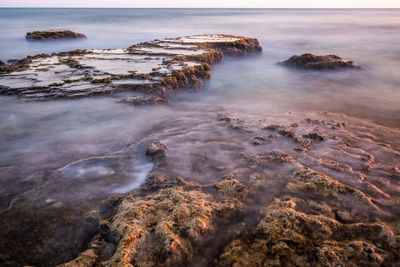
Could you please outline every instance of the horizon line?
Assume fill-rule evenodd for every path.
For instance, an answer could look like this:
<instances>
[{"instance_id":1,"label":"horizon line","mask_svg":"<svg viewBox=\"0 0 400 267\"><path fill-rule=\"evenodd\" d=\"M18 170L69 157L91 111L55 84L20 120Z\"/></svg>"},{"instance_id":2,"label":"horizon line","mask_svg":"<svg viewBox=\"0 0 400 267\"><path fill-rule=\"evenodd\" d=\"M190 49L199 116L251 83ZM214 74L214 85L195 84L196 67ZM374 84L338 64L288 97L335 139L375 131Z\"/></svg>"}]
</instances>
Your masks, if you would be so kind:
<instances>
[{"instance_id":1,"label":"horizon line","mask_svg":"<svg viewBox=\"0 0 400 267\"><path fill-rule=\"evenodd\" d=\"M0 6L0 8L29 8L45 8L52 9L63 8L78 9L82 8L89 9L388 9L386 10L395 9L400 9L400 7L75 7L63 6L59 7L53 6L35 7L29 6Z\"/></svg>"}]
</instances>

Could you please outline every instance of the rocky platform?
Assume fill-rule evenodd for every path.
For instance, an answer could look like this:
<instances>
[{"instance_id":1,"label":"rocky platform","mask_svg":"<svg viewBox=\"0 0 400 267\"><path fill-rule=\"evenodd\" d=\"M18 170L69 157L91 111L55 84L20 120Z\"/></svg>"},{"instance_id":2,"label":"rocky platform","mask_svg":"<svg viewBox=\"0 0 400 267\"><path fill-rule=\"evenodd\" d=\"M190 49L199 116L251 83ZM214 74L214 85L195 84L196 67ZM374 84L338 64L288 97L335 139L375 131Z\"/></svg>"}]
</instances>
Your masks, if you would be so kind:
<instances>
[{"instance_id":1,"label":"rocky platform","mask_svg":"<svg viewBox=\"0 0 400 267\"><path fill-rule=\"evenodd\" d=\"M152 135L161 141L148 141L142 152L154 161L155 166L143 187L120 199L116 207L115 215L102 222L103 230L78 257L62 266L338 266L398 266L400 239L400 173L399 169L400 153L399 132L373 124L333 114L316 114L303 118L284 114L278 118L221 112L216 119L189 129L187 135L196 136L196 143L182 135L172 135L167 131Z\"/></svg>"},{"instance_id":2,"label":"rocky platform","mask_svg":"<svg viewBox=\"0 0 400 267\"><path fill-rule=\"evenodd\" d=\"M355 65L353 61L347 61L336 55L332 55L318 56L308 53L299 56L297 55L291 57L285 61L278 63L286 66L300 68L306 70L330 70L334 69L353 68L360 68Z\"/></svg>"},{"instance_id":3,"label":"rocky platform","mask_svg":"<svg viewBox=\"0 0 400 267\"><path fill-rule=\"evenodd\" d=\"M319 113L297 114L293 113L256 115L213 109L211 114L203 119L184 116L176 123L163 121L151 133L117 151L75 160L55 170L45 170L33 173L27 170L26 179L19 185L24 192L7 204L0 212L0 266L9 266L136 266L397 266L400 255L400 131L339 114ZM81 197L99 187L111 190L114 194L106 200L96 197L87 201ZM5 166L0 171L14 175L21 175L13 167ZM145 173L140 184L130 174L141 172ZM115 184L123 176L128 183ZM98 209L88 202L98 203L102 208Z\"/></svg>"},{"instance_id":4,"label":"rocky platform","mask_svg":"<svg viewBox=\"0 0 400 267\"><path fill-rule=\"evenodd\" d=\"M21 96L21 98L38 100L64 98L78 98L99 95L106 95L123 91L140 91L153 94L162 94L170 90L180 88L198 88L211 76L210 65L221 60L223 55L236 56L242 56L261 51L261 47L256 39L226 35L198 35L178 38L170 38L137 44L125 49L84 50L29 56L10 65L0 67L0 94Z\"/></svg>"},{"instance_id":5,"label":"rocky platform","mask_svg":"<svg viewBox=\"0 0 400 267\"><path fill-rule=\"evenodd\" d=\"M41 31L37 31L29 32L27 33L25 38L30 41L41 41L47 40L68 39L83 39L87 37L84 34L71 31L72 30L45 30Z\"/></svg>"}]
</instances>

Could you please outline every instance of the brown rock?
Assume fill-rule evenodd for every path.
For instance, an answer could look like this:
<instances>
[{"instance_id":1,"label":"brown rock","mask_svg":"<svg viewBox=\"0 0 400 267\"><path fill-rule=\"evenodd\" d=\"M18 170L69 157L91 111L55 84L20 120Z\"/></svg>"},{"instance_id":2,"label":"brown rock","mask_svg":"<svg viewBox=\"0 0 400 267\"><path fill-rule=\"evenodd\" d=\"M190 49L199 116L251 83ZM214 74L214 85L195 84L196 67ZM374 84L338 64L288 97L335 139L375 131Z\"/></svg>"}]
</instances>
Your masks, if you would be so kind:
<instances>
[{"instance_id":1,"label":"brown rock","mask_svg":"<svg viewBox=\"0 0 400 267\"><path fill-rule=\"evenodd\" d=\"M344 222L351 222L353 219L348 211L337 211L336 214L339 219Z\"/></svg>"},{"instance_id":2,"label":"brown rock","mask_svg":"<svg viewBox=\"0 0 400 267\"><path fill-rule=\"evenodd\" d=\"M225 246L224 250L215 261L215 266L361 266L377 266L384 265L385 260L389 262L395 259L396 251L392 255L379 247L389 247L393 249L398 243L398 237L394 242L392 233L386 229L379 228L374 225L359 224L349 225L339 223L333 219L318 215L312 215L297 211L295 201L290 200L276 200L262 211L264 215L259 222L254 230L247 236L235 239ZM377 239L381 240L376 244Z\"/></svg>"},{"instance_id":3,"label":"brown rock","mask_svg":"<svg viewBox=\"0 0 400 267\"><path fill-rule=\"evenodd\" d=\"M197 191L185 191L174 188L161 190L145 198L137 197L128 197L122 202L116 215L113 219L111 226L119 237L120 241L117 249L111 259L104 266L179 266L191 261L195 251L195 243L201 241L204 236L214 231L216 222L224 216L229 216L229 210L237 209L228 202L217 203L212 195Z\"/></svg>"},{"instance_id":4,"label":"brown rock","mask_svg":"<svg viewBox=\"0 0 400 267\"><path fill-rule=\"evenodd\" d=\"M181 177L177 177L176 180L177 184L181 185L185 185L188 183L184 180L185 179Z\"/></svg>"},{"instance_id":5,"label":"brown rock","mask_svg":"<svg viewBox=\"0 0 400 267\"><path fill-rule=\"evenodd\" d=\"M291 67L295 67L307 70L327 70L332 69L349 68L353 68L357 67L353 61L347 61L343 60L338 56L334 55L318 56L309 53L305 54L298 56L296 55L283 62L279 63Z\"/></svg>"},{"instance_id":6,"label":"brown rock","mask_svg":"<svg viewBox=\"0 0 400 267\"><path fill-rule=\"evenodd\" d=\"M0 66L0 83L6 81L8 85L0 87L0 94L14 95L35 100L46 100L64 98L78 98L111 94L124 91L135 91L150 94L158 94L162 95L175 89L194 88L200 88L211 76L211 65L222 60L224 54L231 56L241 56L261 52L261 47L256 39L237 36L206 34L176 38L170 38L137 44L125 49L104 49L82 50L54 53L50 55L43 54L29 56L24 59L15 61L6 66ZM28 40L41 40L61 38L71 38L76 35L64 32L58 35L58 31L28 33ZM136 97L126 102L136 105L163 103L168 101L154 97ZM86 58L100 58L106 66L110 61L115 67L113 71L105 70L102 66L95 63L88 64ZM141 70L141 63L137 64L130 61L133 54L138 56L149 65L149 71ZM59 73L54 71L54 66L65 65L74 69L74 71L66 70ZM36 77L33 82L27 78L25 74L17 73L21 71L27 71ZM188 52L185 56L180 53L180 48ZM5 75L13 72L16 76L11 78ZM54 81L48 80L49 76L54 77ZM163 60L152 60L156 57ZM127 69L128 62L131 66ZM64 83L60 83L61 78Z\"/></svg>"},{"instance_id":7,"label":"brown rock","mask_svg":"<svg viewBox=\"0 0 400 267\"><path fill-rule=\"evenodd\" d=\"M25 38L30 41L43 40L67 39L79 39L86 38L85 34L75 32L68 30L46 30L44 31L39 31L29 32L27 33Z\"/></svg>"},{"instance_id":8,"label":"brown rock","mask_svg":"<svg viewBox=\"0 0 400 267\"><path fill-rule=\"evenodd\" d=\"M167 149L168 151L168 146L160 142L151 142L149 143L148 143L145 149L145 151L146 155L150 155L151 156L162 153L166 153Z\"/></svg>"},{"instance_id":9,"label":"brown rock","mask_svg":"<svg viewBox=\"0 0 400 267\"><path fill-rule=\"evenodd\" d=\"M314 194L326 197L333 197L340 201L346 201L350 195L354 202L360 204L367 205L373 208L374 206L371 201L371 198L361 191L356 188L346 185L322 173L313 170L308 168L304 168L295 172L292 177L290 181L286 186L287 191L294 193L304 191L302 192L314 193Z\"/></svg>"},{"instance_id":10,"label":"brown rock","mask_svg":"<svg viewBox=\"0 0 400 267\"><path fill-rule=\"evenodd\" d=\"M326 135L323 133L319 131L320 132L314 132L306 134L303 135L303 138L307 138L317 141L322 141L327 139Z\"/></svg>"},{"instance_id":11,"label":"brown rock","mask_svg":"<svg viewBox=\"0 0 400 267\"><path fill-rule=\"evenodd\" d=\"M140 96L132 96L125 98L120 101L121 103L125 103L136 106L149 105L159 104L163 103L167 103L169 102L166 98L161 96L147 95L142 95Z\"/></svg>"},{"instance_id":12,"label":"brown rock","mask_svg":"<svg viewBox=\"0 0 400 267\"><path fill-rule=\"evenodd\" d=\"M160 176L156 178L157 182L159 183L163 183L167 181L168 180L164 177Z\"/></svg>"},{"instance_id":13,"label":"brown rock","mask_svg":"<svg viewBox=\"0 0 400 267\"><path fill-rule=\"evenodd\" d=\"M277 125L272 124L267 126L263 129L268 130L275 130L280 128L283 126Z\"/></svg>"},{"instance_id":14,"label":"brown rock","mask_svg":"<svg viewBox=\"0 0 400 267\"><path fill-rule=\"evenodd\" d=\"M280 134L283 136L287 137L291 139L295 142L297 143L300 142L300 141L295 131L291 130L283 129L279 131L279 135Z\"/></svg>"}]
</instances>

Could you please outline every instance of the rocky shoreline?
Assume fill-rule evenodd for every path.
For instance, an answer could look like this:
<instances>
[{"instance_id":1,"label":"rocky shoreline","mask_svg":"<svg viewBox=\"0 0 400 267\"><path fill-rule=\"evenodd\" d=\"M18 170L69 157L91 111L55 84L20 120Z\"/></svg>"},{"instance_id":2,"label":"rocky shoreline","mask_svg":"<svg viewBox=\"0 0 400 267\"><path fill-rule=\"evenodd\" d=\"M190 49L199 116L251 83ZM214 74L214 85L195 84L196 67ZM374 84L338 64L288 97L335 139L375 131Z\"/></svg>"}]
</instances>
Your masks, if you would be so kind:
<instances>
[{"instance_id":1,"label":"rocky shoreline","mask_svg":"<svg viewBox=\"0 0 400 267\"><path fill-rule=\"evenodd\" d=\"M308 118L299 119L293 114L272 122L270 118L239 114L221 113L212 124L213 128L233 133L235 138L220 145L230 145L229 151L219 151L223 154L235 151L243 151L236 155L232 172L227 171L223 165L213 173L214 179L208 181L176 176L175 154L169 155L173 147L167 145L172 140L160 133L158 137L161 142L149 143L145 151L154 161L155 167L142 188L119 199L114 215L102 222L101 228L108 230L97 235L87 250L83 252L75 259L60 266L283 266L328 266L335 265L358 266L395 266L400 255L400 229L397 222L400 216L399 193L400 172L397 165L400 159L399 142L388 143L398 132L380 126L333 114L315 114ZM208 156L199 162L208 174L218 159L204 151ZM192 171L197 172L194 164Z\"/></svg>"},{"instance_id":2,"label":"rocky shoreline","mask_svg":"<svg viewBox=\"0 0 400 267\"><path fill-rule=\"evenodd\" d=\"M171 90L189 88L199 88L211 75L211 65L220 61L224 55L231 56L242 56L260 52L262 49L257 39L228 35L199 35L177 38L171 38L138 44L125 49L83 50L31 56L8 65L0 67L0 94L9 95L17 95L24 99L39 100L44 100L64 98L78 98L101 95L109 95L117 92L132 91L162 95Z\"/></svg>"},{"instance_id":3,"label":"rocky shoreline","mask_svg":"<svg viewBox=\"0 0 400 267\"><path fill-rule=\"evenodd\" d=\"M174 120L161 120L158 125L133 142L124 144L119 150L91 155L66 162L61 166L37 171L10 166L0 167L0 172L12 179L22 177L17 189L2 196L0 232L0 265L7 266L122 266L397 266L400 255L400 130L339 114L323 113L247 114L216 108L207 112L201 109L201 118L185 114ZM165 94L179 88L198 88L211 76L211 65L221 60L223 56L244 56L260 52L261 47L256 39L226 35L199 35L141 43L125 49L81 50L29 57L0 67L0 93L35 100L48 100L106 95L124 91L133 91L138 95L115 99L122 103L135 106L168 103ZM354 66L334 56L319 57L308 54L289 59L288 65L306 69L334 69L338 66ZM101 196L93 194L92 187L101 188ZM118 178L127 183L116 183Z\"/></svg>"},{"instance_id":4,"label":"rocky shoreline","mask_svg":"<svg viewBox=\"0 0 400 267\"><path fill-rule=\"evenodd\" d=\"M152 163L143 185L127 194L117 193L106 199L96 198L76 204L67 199L53 199L42 193L42 186L30 190L11 203L12 207L0 214L3 222L0 232L0 261L3 266L15 266L27 264L38 266L254 266L262 265L275 266L289 265L320 266L340 265L353 266L396 266L399 257L400 231L398 222L400 215L400 150L400 131L342 115L326 113L263 115L237 113L221 110L211 119L200 122L188 117L179 122L179 126L172 123L134 144L128 144L123 150L70 163L53 173L46 174L46 188L56 195L59 190L70 196L76 196L90 189L91 184L82 184L77 178L84 174L87 179L109 177L104 181L111 189L116 175L130 172L132 152ZM92 169L85 171L86 166L99 166L97 177ZM178 129L186 133L182 135L170 134ZM62 185L71 179L76 179L75 184ZM97 203L98 209L93 209L93 203Z\"/></svg>"}]
</instances>

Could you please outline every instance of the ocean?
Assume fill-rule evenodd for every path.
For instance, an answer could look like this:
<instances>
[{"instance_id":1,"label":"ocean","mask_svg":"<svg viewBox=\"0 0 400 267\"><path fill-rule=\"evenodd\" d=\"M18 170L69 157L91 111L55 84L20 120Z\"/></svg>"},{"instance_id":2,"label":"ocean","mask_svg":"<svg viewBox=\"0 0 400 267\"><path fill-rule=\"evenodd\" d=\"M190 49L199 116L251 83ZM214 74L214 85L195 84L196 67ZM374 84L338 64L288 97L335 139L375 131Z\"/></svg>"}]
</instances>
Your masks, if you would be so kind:
<instances>
[{"instance_id":1,"label":"ocean","mask_svg":"<svg viewBox=\"0 0 400 267\"><path fill-rule=\"evenodd\" d=\"M238 64L231 64L227 61L215 67L214 77L206 87L206 97L212 97L216 102L234 103L247 99L253 103L254 99L262 105L277 104L291 109L295 108L341 112L356 116L361 116L389 126L400 127L399 109L400 61L399 35L400 27L400 10L394 9L258 9L41 9L24 9L2 8L0 12L0 59L4 61L11 59L20 59L28 55L87 48L124 48L136 43L156 39L206 33L217 33L241 35L258 38L264 50L261 57L242 61ZM362 67L363 71L317 74L288 71L274 64L296 54L302 54L307 52L318 54L336 54L346 59L353 60ZM89 39L77 41L27 42L24 38L27 32L41 29L69 29L86 34Z\"/></svg>"},{"instance_id":2,"label":"ocean","mask_svg":"<svg viewBox=\"0 0 400 267\"><path fill-rule=\"evenodd\" d=\"M0 60L23 59L27 55L93 48L125 48L140 42L171 37L211 33L239 35L258 39L263 48L263 54L240 58L227 58L212 67L212 78L199 90L178 90L170 95L170 105L134 107L116 102L128 93L72 100L61 100L42 102L24 101L17 97L0 95L0 213L10 211L16 203L27 203L40 210L53 202L75 208L81 204L84 210L92 210L103 199L116 192L125 193L140 186L154 166L143 155L142 141L162 136L168 143L178 176L191 176L203 181L215 174L195 173L190 152L217 156L220 148L212 135L235 141L235 133L214 130L208 126L222 112L249 114L266 118L288 114L322 112L337 114L372 123L398 131L400 127L400 9L97 9L0 8ZM286 68L276 63L304 53L323 55L334 54L354 62L362 68L340 71L303 71ZM88 38L84 40L32 42L24 40L27 32L46 29L68 29L85 34ZM128 151L133 153L123 164L133 166L127 174L119 172L119 155ZM77 250L70 255L56 259L55 264L77 255ZM236 169L230 158L220 160Z\"/></svg>"}]
</instances>

